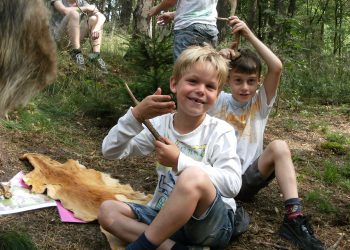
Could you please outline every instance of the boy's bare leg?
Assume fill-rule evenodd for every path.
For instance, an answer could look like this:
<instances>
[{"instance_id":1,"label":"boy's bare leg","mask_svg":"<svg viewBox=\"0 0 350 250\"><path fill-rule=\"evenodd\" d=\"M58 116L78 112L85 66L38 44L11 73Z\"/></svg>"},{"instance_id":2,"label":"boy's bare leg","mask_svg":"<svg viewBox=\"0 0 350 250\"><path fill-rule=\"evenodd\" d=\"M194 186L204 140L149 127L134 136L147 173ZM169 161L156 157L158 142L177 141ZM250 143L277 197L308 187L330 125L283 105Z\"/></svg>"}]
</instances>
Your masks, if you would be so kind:
<instances>
[{"instance_id":1,"label":"boy's bare leg","mask_svg":"<svg viewBox=\"0 0 350 250\"><path fill-rule=\"evenodd\" d=\"M170 249L174 242L167 239L178 230L194 215L198 217L205 213L215 199L216 195L216 190L214 186L211 182L208 175L198 167L192 167L183 171L177 180L176 185L169 198L150 226L146 225L135 220L135 216L131 208L125 203L118 201L106 201L101 205L98 218L100 224L104 229L126 242L133 242L144 232L149 241L156 245L160 245L159 249Z\"/></svg>"},{"instance_id":2,"label":"boy's bare leg","mask_svg":"<svg viewBox=\"0 0 350 250\"><path fill-rule=\"evenodd\" d=\"M292 198L298 198L297 184L295 171L293 163L291 158L291 154L287 143L281 140L275 140L268 145L260 157L258 163L258 168L260 172L266 179L275 171L275 176L281 191L283 195L284 201Z\"/></svg>"},{"instance_id":3,"label":"boy's bare leg","mask_svg":"<svg viewBox=\"0 0 350 250\"><path fill-rule=\"evenodd\" d=\"M103 202L100 208L98 219L100 224L104 229L126 242L133 242L144 232L153 244L160 245L158 249L169 249L176 243L168 239L171 235L179 229L190 219L193 214L198 217L207 211L214 200L216 195L216 191L207 174L198 168L193 167L187 169L178 177L178 181L167 202L150 226L136 221L134 213L128 205L119 201L107 201Z\"/></svg>"},{"instance_id":4,"label":"boy's bare leg","mask_svg":"<svg viewBox=\"0 0 350 250\"><path fill-rule=\"evenodd\" d=\"M102 228L115 236L120 240L126 243L126 244L135 241L146 229L149 226L135 220L135 216L132 210L128 205L124 203L119 201L110 200L102 203L99 211L98 220ZM158 249L160 250L165 249L170 249L176 243L173 241L168 239L162 243Z\"/></svg>"},{"instance_id":5,"label":"boy's bare leg","mask_svg":"<svg viewBox=\"0 0 350 250\"><path fill-rule=\"evenodd\" d=\"M164 206L149 227L146 228L145 234L149 241L156 245L160 244L170 237L173 233L180 229L193 215L199 217L207 211L215 199L216 195L216 190L209 177L204 171L197 167L192 167L184 170L177 179L176 185Z\"/></svg>"},{"instance_id":6,"label":"boy's bare leg","mask_svg":"<svg viewBox=\"0 0 350 250\"><path fill-rule=\"evenodd\" d=\"M145 231L146 225L135 220L136 219L135 215L132 210L128 205L123 202L119 201L110 200L102 203L99 211L98 220L101 226L107 231L111 233L126 242L131 242L137 239L140 234Z\"/></svg>"}]
</instances>

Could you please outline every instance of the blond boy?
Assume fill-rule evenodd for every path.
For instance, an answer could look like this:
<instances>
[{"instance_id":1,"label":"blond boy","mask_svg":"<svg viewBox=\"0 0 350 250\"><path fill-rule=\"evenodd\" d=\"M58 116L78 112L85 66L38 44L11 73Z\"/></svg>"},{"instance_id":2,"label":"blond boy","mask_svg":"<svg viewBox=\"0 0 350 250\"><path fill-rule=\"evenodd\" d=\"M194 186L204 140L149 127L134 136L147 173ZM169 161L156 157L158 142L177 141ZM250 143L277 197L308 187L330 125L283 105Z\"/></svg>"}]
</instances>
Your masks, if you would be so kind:
<instances>
[{"instance_id":1,"label":"blond boy","mask_svg":"<svg viewBox=\"0 0 350 250\"><path fill-rule=\"evenodd\" d=\"M224 248L228 245L234 230L234 214L236 207L233 197L237 195L241 185L241 166L236 151L235 131L228 123L205 114L209 108L213 106L228 74L227 61L223 58L212 48L208 46L203 47L195 46L185 50L176 61L170 83L170 89L177 97L177 109L174 113L175 104L169 95L162 95L159 88L154 95L147 97L135 107L130 109L110 131L103 141L102 150L105 157L111 159L118 159L131 155L146 155L156 150L157 164L158 182L153 198L147 206L117 201L107 201L102 204L99 215L99 221L102 227L125 242L130 244L125 249L188 249L188 245L208 246L215 248ZM165 142L155 141L152 135L142 125L143 120L152 118L155 127L164 138Z\"/></svg>"}]
</instances>

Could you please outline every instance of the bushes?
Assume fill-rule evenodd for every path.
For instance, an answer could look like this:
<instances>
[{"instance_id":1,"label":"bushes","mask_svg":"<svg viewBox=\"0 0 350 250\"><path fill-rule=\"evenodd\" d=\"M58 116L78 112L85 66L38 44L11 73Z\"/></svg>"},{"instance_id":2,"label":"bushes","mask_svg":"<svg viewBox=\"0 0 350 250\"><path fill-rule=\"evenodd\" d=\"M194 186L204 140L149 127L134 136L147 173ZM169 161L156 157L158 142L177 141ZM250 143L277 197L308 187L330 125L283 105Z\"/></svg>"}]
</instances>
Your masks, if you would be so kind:
<instances>
[{"instance_id":1,"label":"bushes","mask_svg":"<svg viewBox=\"0 0 350 250\"><path fill-rule=\"evenodd\" d=\"M309 61L301 53L299 56L292 58L285 57L284 62L284 69L283 73L282 84L280 88L281 92L281 96L283 99L298 98L303 101L324 104L333 104L350 103L350 96L347 94L350 93L350 85L347 83L350 76L350 69L348 66L350 62L350 59L346 58L334 58L334 55L314 55Z\"/></svg>"}]
</instances>

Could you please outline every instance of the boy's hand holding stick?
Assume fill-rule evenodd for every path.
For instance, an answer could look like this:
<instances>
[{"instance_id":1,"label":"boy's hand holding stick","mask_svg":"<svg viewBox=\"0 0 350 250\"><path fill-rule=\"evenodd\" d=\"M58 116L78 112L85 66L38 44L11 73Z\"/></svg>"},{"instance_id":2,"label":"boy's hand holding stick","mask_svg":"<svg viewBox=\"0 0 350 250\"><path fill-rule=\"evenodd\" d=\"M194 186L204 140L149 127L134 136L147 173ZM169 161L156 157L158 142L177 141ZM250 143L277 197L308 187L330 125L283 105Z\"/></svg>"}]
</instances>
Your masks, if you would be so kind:
<instances>
[{"instance_id":1,"label":"boy's hand holding stick","mask_svg":"<svg viewBox=\"0 0 350 250\"><path fill-rule=\"evenodd\" d=\"M156 130L148 119L145 119L142 123L148 128L151 133L155 138L157 140L165 143L165 141L164 140ZM130 89L127 84L127 83L124 82L124 84L126 88L128 93L135 105L136 106L139 102L135 97Z\"/></svg>"},{"instance_id":2,"label":"boy's hand holding stick","mask_svg":"<svg viewBox=\"0 0 350 250\"><path fill-rule=\"evenodd\" d=\"M231 49L235 50L234 51L234 56L230 56L231 61L232 60L239 57L240 56L240 52L239 54L238 49L240 41L240 35L241 34L237 33L236 32L234 40L231 46ZM232 19L229 17L230 18L223 17L216 17L216 19L220 21L224 21L228 22ZM232 54L231 52L230 54Z\"/></svg>"}]
</instances>

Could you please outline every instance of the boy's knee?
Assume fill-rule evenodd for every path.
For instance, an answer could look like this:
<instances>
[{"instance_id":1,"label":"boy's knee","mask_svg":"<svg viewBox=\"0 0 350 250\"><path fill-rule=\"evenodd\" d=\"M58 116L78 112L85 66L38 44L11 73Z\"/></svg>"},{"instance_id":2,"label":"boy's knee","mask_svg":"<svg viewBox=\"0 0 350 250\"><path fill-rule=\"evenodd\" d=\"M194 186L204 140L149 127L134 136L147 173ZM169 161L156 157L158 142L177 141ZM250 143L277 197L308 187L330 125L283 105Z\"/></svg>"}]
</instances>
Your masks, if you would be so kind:
<instances>
[{"instance_id":1,"label":"boy's knee","mask_svg":"<svg viewBox=\"0 0 350 250\"><path fill-rule=\"evenodd\" d=\"M273 153L276 157L283 156L291 157L291 153L288 144L283 140L273 140L268 146Z\"/></svg>"},{"instance_id":2,"label":"boy's knee","mask_svg":"<svg viewBox=\"0 0 350 250\"><path fill-rule=\"evenodd\" d=\"M111 218L112 218L111 214L112 212L114 216L115 215L117 214L116 208L115 210L116 205L116 201L108 200L103 202L102 203L98 212L98 217L97 217L99 224L103 227L109 226L108 225L113 222L111 222Z\"/></svg>"},{"instance_id":3,"label":"boy's knee","mask_svg":"<svg viewBox=\"0 0 350 250\"><path fill-rule=\"evenodd\" d=\"M207 173L200 168L198 167L189 167L182 171L179 177L178 178L177 185L178 185L183 188L187 188L189 191L193 191L197 190L206 189L206 188L210 182L211 183L210 179Z\"/></svg>"},{"instance_id":4,"label":"boy's knee","mask_svg":"<svg viewBox=\"0 0 350 250\"><path fill-rule=\"evenodd\" d=\"M89 17L88 20L89 24L91 25L95 25L97 22L97 17L93 15Z\"/></svg>"}]
</instances>

